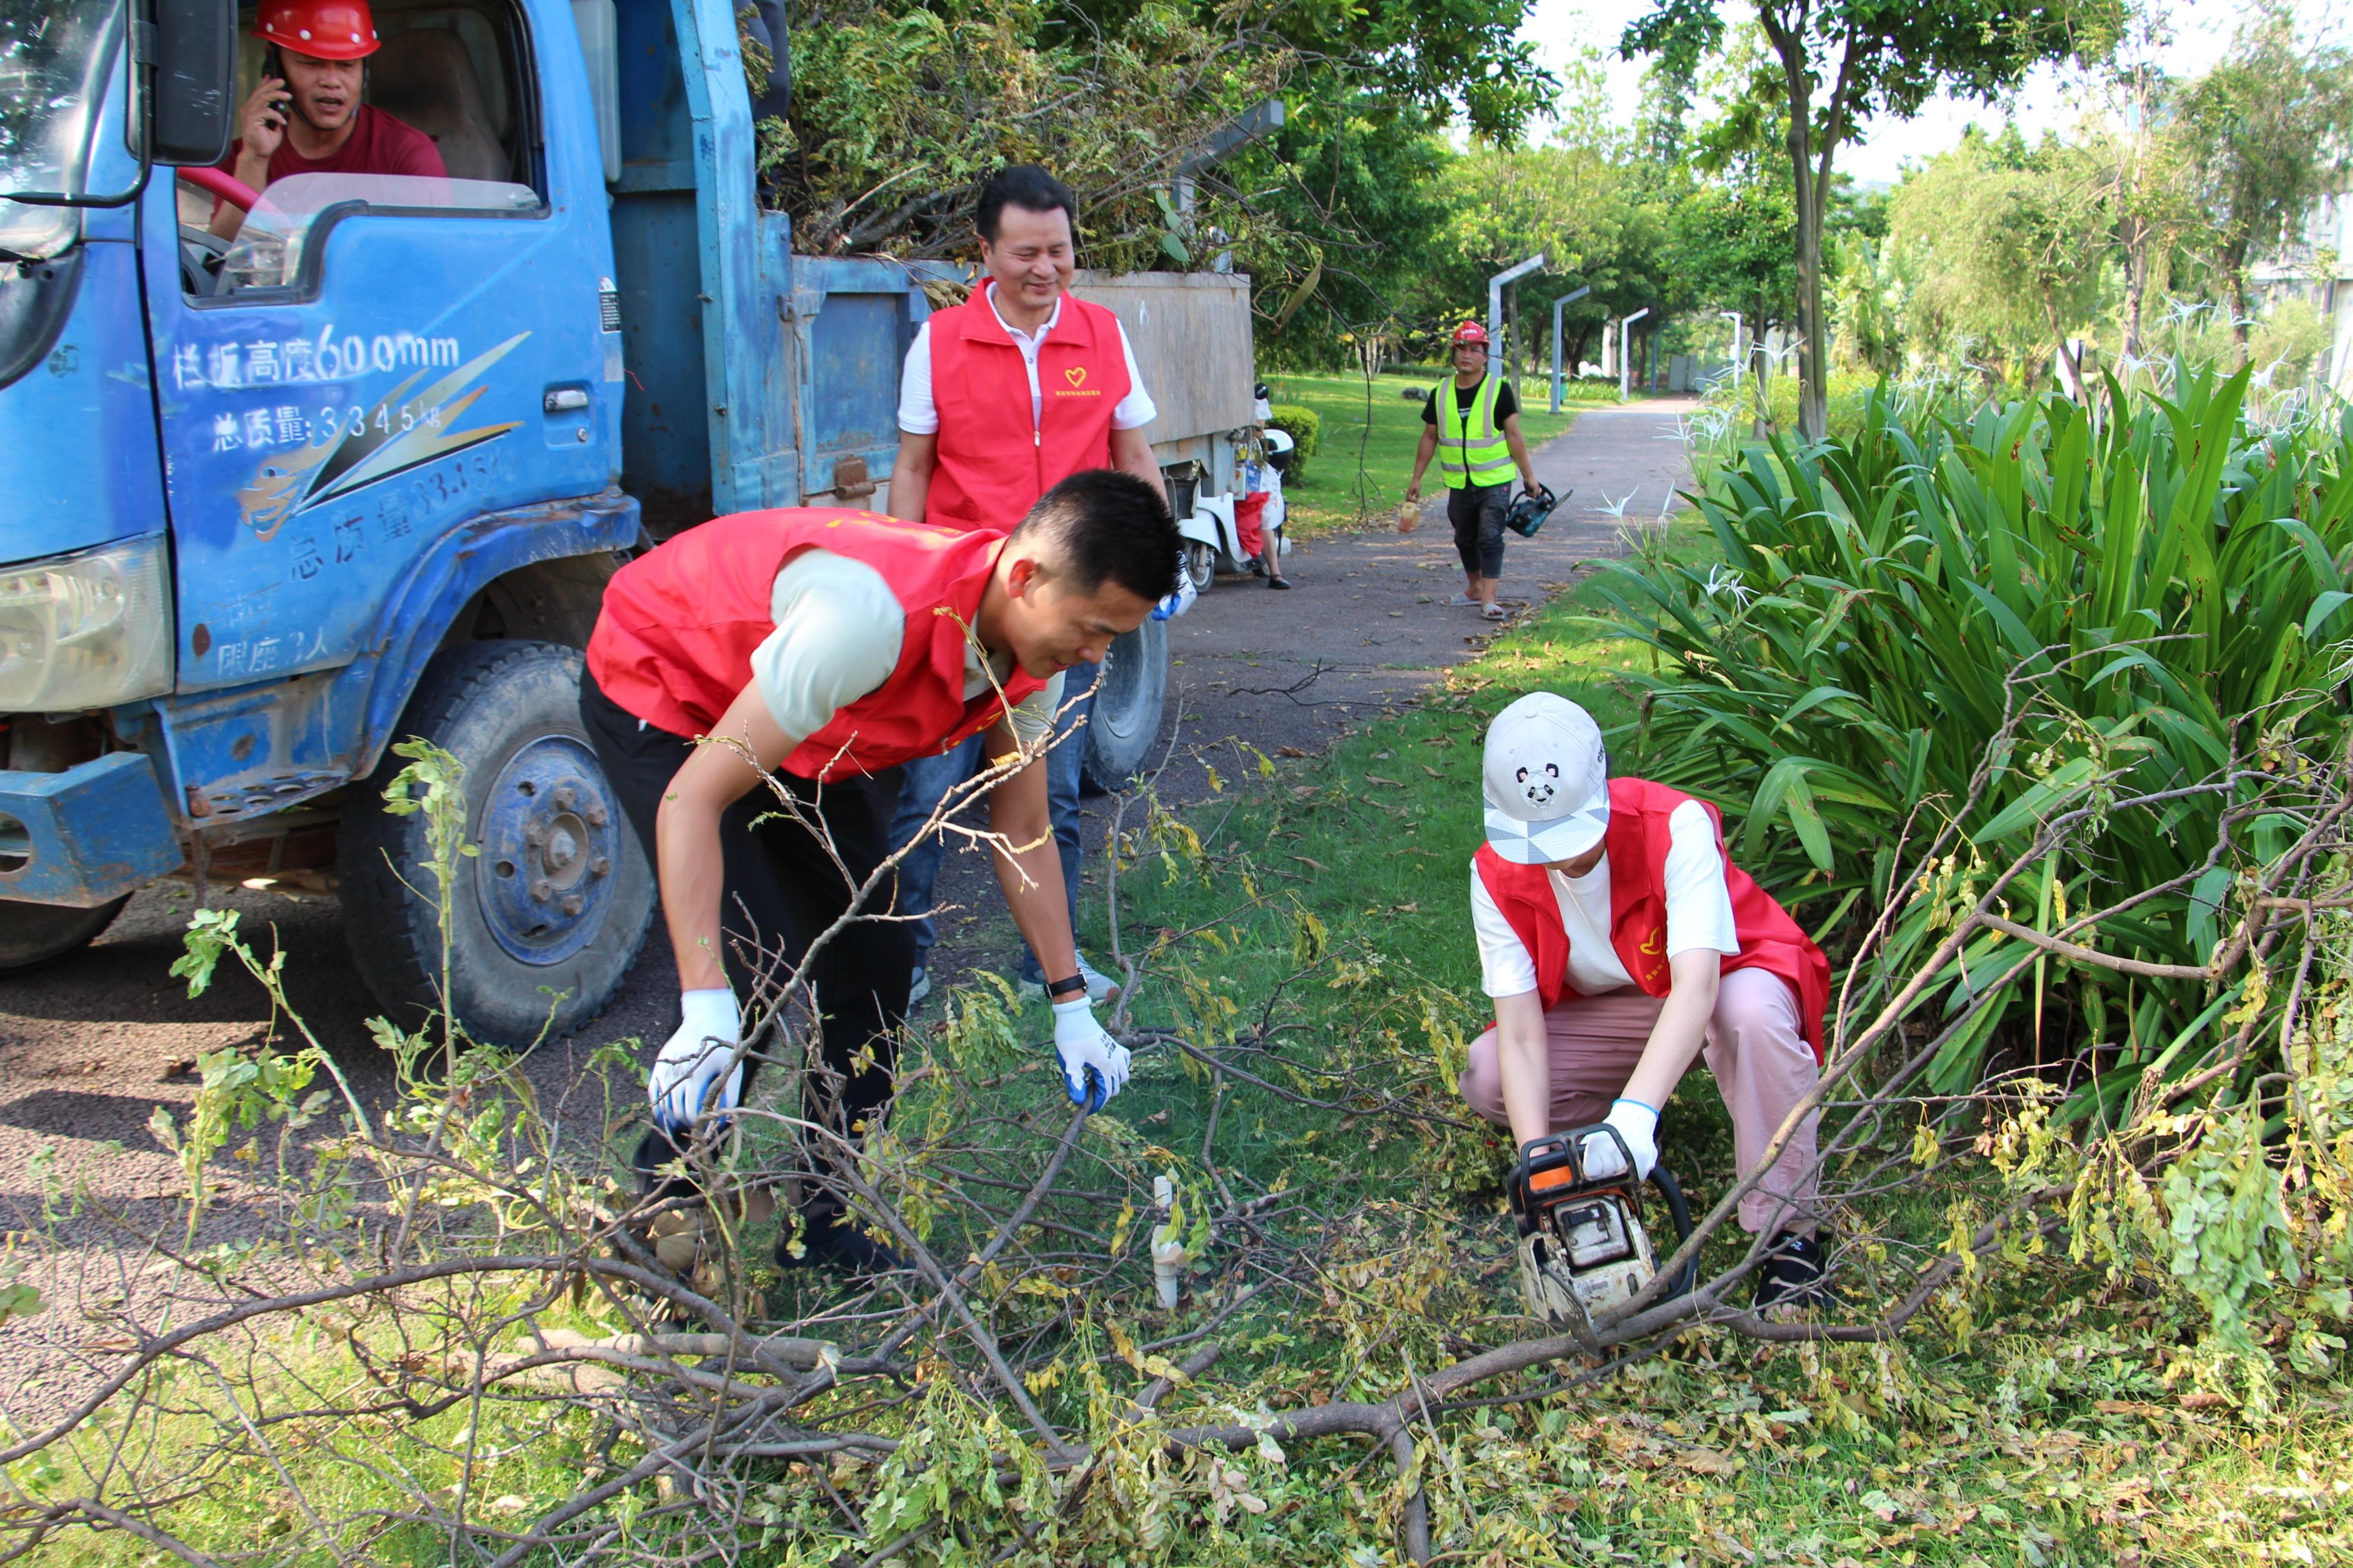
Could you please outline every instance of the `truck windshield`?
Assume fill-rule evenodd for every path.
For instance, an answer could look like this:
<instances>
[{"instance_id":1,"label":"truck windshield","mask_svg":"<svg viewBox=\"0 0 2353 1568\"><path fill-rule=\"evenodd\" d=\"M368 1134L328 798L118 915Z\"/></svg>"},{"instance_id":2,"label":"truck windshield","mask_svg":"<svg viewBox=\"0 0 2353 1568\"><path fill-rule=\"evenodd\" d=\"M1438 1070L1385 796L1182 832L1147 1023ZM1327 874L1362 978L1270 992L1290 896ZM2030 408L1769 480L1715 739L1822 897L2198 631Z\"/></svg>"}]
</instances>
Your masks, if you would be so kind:
<instances>
[{"instance_id":1,"label":"truck windshield","mask_svg":"<svg viewBox=\"0 0 2353 1568\"><path fill-rule=\"evenodd\" d=\"M110 70L116 59L122 0L0 0L0 196L11 192L79 192L86 188L91 147ZM0 249L27 258L53 256L71 243L79 225L74 210L0 202Z\"/></svg>"},{"instance_id":2,"label":"truck windshield","mask_svg":"<svg viewBox=\"0 0 2353 1568\"><path fill-rule=\"evenodd\" d=\"M243 224L221 265L222 292L290 285L300 271L303 251L315 226L331 210L358 205L368 211L461 211L491 214L525 214L541 205L537 192L526 184L438 177L337 173L296 174L269 184Z\"/></svg>"}]
</instances>

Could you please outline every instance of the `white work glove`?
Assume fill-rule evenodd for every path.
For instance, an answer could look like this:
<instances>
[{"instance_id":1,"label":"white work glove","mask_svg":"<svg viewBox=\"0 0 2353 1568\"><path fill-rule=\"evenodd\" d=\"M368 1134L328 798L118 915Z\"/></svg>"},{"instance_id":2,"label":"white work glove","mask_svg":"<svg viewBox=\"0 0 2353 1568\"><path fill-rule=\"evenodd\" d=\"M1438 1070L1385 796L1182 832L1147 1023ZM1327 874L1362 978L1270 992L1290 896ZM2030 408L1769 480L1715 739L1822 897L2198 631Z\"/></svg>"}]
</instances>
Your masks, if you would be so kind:
<instances>
[{"instance_id":1,"label":"white work glove","mask_svg":"<svg viewBox=\"0 0 2353 1568\"><path fill-rule=\"evenodd\" d=\"M681 1024L662 1047L650 1071L648 1091L657 1125L671 1134L682 1134L702 1110L711 1085L724 1072L726 1080L710 1109L731 1111L739 1103L744 1067L734 1055L741 1039L740 1010L731 987L683 991L681 997Z\"/></svg>"},{"instance_id":2,"label":"white work glove","mask_svg":"<svg viewBox=\"0 0 2353 1568\"><path fill-rule=\"evenodd\" d=\"M1150 619L1165 621L1186 614L1198 598L1198 593L1186 562L1185 552L1180 550L1178 556L1179 574L1176 590L1157 602L1151 615Z\"/></svg>"},{"instance_id":3,"label":"white work glove","mask_svg":"<svg viewBox=\"0 0 2353 1568\"><path fill-rule=\"evenodd\" d=\"M1656 1132L1660 1110L1636 1100L1619 1098L1605 1119L1606 1124L1619 1131L1635 1163L1635 1180L1646 1180L1658 1161ZM1606 1179L1626 1173L1624 1156L1614 1140L1598 1131L1586 1136L1578 1157L1587 1177Z\"/></svg>"},{"instance_id":4,"label":"white work glove","mask_svg":"<svg viewBox=\"0 0 2353 1568\"><path fill-rule=\"evenodd\" d=\"M1098 1110L1121 1090L1129 1075L1131 1053L1103 1028L1094 1017L1091 1002L1083 995L1054 1005L1056 1046L1071 1101Z\"/></svg>"}]
</instances>

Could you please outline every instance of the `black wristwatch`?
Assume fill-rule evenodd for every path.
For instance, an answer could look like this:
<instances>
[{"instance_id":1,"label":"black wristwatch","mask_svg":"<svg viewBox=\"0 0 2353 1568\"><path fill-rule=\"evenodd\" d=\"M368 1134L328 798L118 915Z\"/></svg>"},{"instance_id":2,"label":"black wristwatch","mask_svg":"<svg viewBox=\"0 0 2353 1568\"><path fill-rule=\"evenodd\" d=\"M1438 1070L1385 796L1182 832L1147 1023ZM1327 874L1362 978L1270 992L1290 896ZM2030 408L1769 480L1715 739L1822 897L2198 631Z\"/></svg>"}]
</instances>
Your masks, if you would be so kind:
<instances>
[{"instance_id":1,"label":"black wristwatch","mask_svg":"<svg viewBox=\"0 0 2353 1568\"><path fill-rule=\"evenodd\" d=\"M1088 987L1082 974L1075 974L1068 978L1049 983L1045 988L1050 1001L1060 1001L1075 994L1083 994Z\"/></svg>"}]
</instances>

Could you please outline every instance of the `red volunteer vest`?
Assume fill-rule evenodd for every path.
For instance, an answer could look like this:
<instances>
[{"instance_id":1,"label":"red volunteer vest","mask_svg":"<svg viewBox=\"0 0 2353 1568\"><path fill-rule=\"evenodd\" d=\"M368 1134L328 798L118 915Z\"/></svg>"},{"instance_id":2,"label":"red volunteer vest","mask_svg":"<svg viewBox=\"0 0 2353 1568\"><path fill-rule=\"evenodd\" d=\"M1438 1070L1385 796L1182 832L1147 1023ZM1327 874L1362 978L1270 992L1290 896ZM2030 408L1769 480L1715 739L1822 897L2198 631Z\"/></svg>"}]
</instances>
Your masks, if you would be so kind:
<instances>
[{"instance_id":1,"label":"red volunteer vest","mask_svg":"<svg viewBox=\"0 0 2353 1568\"><path fill-rule=\"evenodd\" d=\"M1605 853L1610 870L1611 945L1638 988L1662 998L1671 990L1672 974L1667 952L1664 889L1672 812L1693 796L1645 780L1614 777L1609 784L1610 814L1605 836ZM1821 1058L1829 983L1828 959L1788 913L1725 856L1725 872L1740 952L1723 960L1723 973L1758 967L1785 980L1798 996L1801 1035ZM1473 858L1478 875L1498 909L1534 958L1542 1005L1548 1011L1576 991L1567 982L1568 937L1545 867L1510 863L1483 844ZM1724 849L1720 811L1711 803L1701 801L1715 827L1718 852Z\"/></svg>"},{"instance_id":2,"label":"red volunteer vest","mask_svg":"<svg viewBox=\"0 0 2353 1568\"><path fill-rule=\"evenodd\" d=\"M935 467L926 497L925 521L944 527L1010 530L1047 489L1073 472L1111 466L1112 413L1131 389L1117 318L1111 311L1064 293L1059 318L1039 351L1039 415L1033 426L1024 357L985 296L979 289L964 303L932 314L928 337L938 422Z\"/></svg>"},{"instance_id":3,"label":"red volunteer vest","mask_svg":"<svg viewBox=\"0 0 2353 1568\"><path fill-rule=\"evenodd\" d=\"M671 734L706 735L751 679L750 656L775 628L769 612L774 578L787 562L806 549L824 549L873 567L892 588L905 614L905 634L898 664L881 688L846 706L785 760L784 770L807 779L880 771L916 757L944 751L997 721L1003 709L995 691L965 701L965 638L1004 538L999 532L956 532L852 510L807 508L761 510L722 517L682 533L622 569L610 582L586 655L596 686L621 709ZM1016 704L1046 684L1016 668L1005 686L1005 702Z\"/></svg>"}]
</instances>

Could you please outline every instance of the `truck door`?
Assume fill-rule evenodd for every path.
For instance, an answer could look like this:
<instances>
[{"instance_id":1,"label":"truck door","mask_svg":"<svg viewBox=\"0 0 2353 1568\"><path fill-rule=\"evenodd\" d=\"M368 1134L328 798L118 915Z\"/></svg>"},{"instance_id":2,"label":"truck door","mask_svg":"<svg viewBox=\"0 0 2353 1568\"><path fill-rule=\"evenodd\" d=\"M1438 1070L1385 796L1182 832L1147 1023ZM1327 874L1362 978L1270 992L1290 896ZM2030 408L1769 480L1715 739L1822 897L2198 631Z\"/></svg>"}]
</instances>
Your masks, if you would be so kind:
<instances>
[{"instance_id":1,"label":"truck door","mask_svg":"<svg viewBox=\"0 0 2353 1568\"><path fill-rule=\"evenodd\" d=\"M533 59L578 54L563 6L535 13L559 37L533 38L531 15L512 0L453 0L448 5L378 12L382 48L368 61L369 113L393 113L432 135L449 177L304 173L270 184L229 244L206 235L213 200L156 187L148 203L147 295L175 548L179 691L184 694L343 666L402 612L404 593L437 552L462 547L463 524L482 513L603 491L617 476L618 342L595 130L543 136ZM357 737L331 733L301 747L331 764ZM237 93L249 92L260 67L260 45L248 41Z\"/></svg>"}]
</instances>

